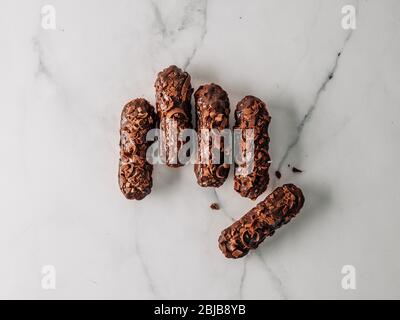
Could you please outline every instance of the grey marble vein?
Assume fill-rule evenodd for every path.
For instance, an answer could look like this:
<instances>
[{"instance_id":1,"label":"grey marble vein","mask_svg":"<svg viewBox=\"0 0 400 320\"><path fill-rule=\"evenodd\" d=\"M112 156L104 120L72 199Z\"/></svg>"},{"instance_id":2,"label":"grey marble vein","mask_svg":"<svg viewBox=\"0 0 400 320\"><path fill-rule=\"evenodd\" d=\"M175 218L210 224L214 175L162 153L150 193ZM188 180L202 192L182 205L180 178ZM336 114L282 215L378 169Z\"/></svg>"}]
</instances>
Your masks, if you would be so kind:
<instances>
[{"instance_id":1,"label":"grey marble vein","mask_svg":"<svg viewBox=\"0 0 400 320\"><path fill-rule=\"evenodd\" d=\"M43 75L51 79L51 75L49 70L45 63L44 50L41 42L39 38L37 37L36 37L32 39L34 53L35 51L37 55L37 68L35 76L37 77L41 75Z\"/></svg>"},{"instance_id":2,"label":"grey marble vein","mask_svg":"<svg viewBox=\"0 0 400 320\"><path fill-rule=\"evenodd\" d=\"M203 19L203 23L201 27L202 29L200 39L196 44L191 54L186 60L186 61L183 66L184 71L188 68L196 54L199 48L204 41L204 39L207 33L207 14L208 0L204 0L202 8L198 10L202 13Z\"/></svg>"},{"instance_id":3,"label":"grey marble vein","mask_svg":"<svg viewBox=\"0 0 400 320\"><path fill-rule=\"evenodd\" d=\"M154 297L157 297L157 294L153 280L150 274L149 269L147 265L141 252L141 249L139 243L138 230L139 229L135 228L135 250L143 270L143 272L147 280L147 283L151 293L152 293Z\"/></svg>"},{"instance_id":4,"label":"grey marble vein","mask_svg":"<svg viewBox=\"0 0 400 320\"><path fill-rule=\"evenodd\" d=\"M224 206L221 201L219 195L218 197L217 189L215 188L213 188L213 193L215 197L216 203L218 203L220 207L220 209L223 215L233 222L236 220L231 216L228 213L224 208Z\"/></svg>"},{"instance_id":5,"label":"grey marble vein","mask_svg":"<svg viewBox=\"0 0 400 320\"><path fill-rule=\"evenodd\" d=\"M167 27L163 19L159 8L155 2L153 1L150 2L154 14L155 20L157 24L158 28L157 28L161 34L163 39L167 36Z\"/></svg>"},{"instance_id":6,"label":"grey marble vein","mask_svg":"<svg viewBox=\"0 0 400 320\"><path fill-rule=\"evenodd\" d=\"M163 15L157 2L152 0L150 3L153 13L156 33L161 35L161 45L163 48L173 45L181 40L179 34L186 31L190 32L193 28L199 32L199 36L193 37L193 43L185 44L190 53L182 55L185 57L182 63L183 69L187 69L195 56L198 50L202 44L207 33L207 14L208 0L193 0L185 2L182 15L177 15L177 20L167 20Z\"/></svg>"},{"instance_id":7,"label":"grey marble vein","mask_svg":"<svg viewBox=\"0 0 400 320\"><path fill-rule=\"evenodd\" d=\"M240 279L239 288L239 299L243 299L243 293L244 283L246 278L247 270L247 259L244 259L243 265L243 269L242 274Z\"/></svg>"},{"instance_id":8,"label":"grey marble vein","mask_svg":"<svg viewBox=\"0 0 400 320\"><path fill-rule=\"evenodd\" d=\"M292 142L288 146L281 160L279 161L278 170L280 170L290 154L292 150L296 147L300 140L304 129L312 117L313 114L317 108L322 94L327 88L328 85L333 78L338 68L340 60L343 54L345 48L351 37L353 33L353 30L350 30L347 35L341 48L337 51L335 55L335 59L333 64L324 80L318 89L316 93L312 103L308 109L302 120L298 126L296 135Z\"/></svg>"},{"instance_id":9,"label":"grey marble vein","mask_svg":"<svg viewBox=\"0 0 400 320\"><path fill-rule=\"evenodd\" d=\"M288 300L288 297L284 286L282 281L278 275L271 269L265 260L261 253L257 252L255 254L259 257L270 277L276 291L283 300Z\"/></svg>"}]
</instances>

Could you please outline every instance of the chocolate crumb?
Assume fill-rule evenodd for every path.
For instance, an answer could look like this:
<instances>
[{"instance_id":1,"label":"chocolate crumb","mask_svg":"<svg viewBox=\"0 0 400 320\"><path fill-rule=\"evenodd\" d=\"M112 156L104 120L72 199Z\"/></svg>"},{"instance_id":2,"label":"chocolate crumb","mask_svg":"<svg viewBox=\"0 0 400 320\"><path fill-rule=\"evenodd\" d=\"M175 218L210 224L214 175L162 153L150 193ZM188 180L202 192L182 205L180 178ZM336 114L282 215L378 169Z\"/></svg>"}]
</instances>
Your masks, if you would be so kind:
<instances>
[{"instance_id":1,"label":"chocolate crumb","mask_svg":"<svg viewBox=\"0 0 400 320\"><path fill-rule=\"evenodd\" d=\"M334 76L334 74L332 72L329 76L329 80L331 80Z\"/></svg>"},{"instance_id":2,"label":"chocolate crumb","mask_svg":"<svg viewBox=\"0 0 400 320\"><path fill-rule=\"evenodd\" d=\"M211 209L214 210L220 210L220 207L218 203L212 203L210 206Z\"/></svg>"},{"instance_id":3,"label":"chocolate crumb","mask_svg":"<svg viewBox=\"0 0 400 320\"><path fill-rule=\"evenodd\" d=\"M281 179L281 175L282 176L280 171L276 171L275 174L278 179Z\"/></svg>"},{"instance_id":4,"label":"chocolate crumb","mask_svg":"<svg viewBox=\"0 0 400 320\"><path fill-rule=\"evenodd\" d=\"M303 171L295 167L293 167L292 170L294 173L302 173Z\"/></svg>"}]
</instances>

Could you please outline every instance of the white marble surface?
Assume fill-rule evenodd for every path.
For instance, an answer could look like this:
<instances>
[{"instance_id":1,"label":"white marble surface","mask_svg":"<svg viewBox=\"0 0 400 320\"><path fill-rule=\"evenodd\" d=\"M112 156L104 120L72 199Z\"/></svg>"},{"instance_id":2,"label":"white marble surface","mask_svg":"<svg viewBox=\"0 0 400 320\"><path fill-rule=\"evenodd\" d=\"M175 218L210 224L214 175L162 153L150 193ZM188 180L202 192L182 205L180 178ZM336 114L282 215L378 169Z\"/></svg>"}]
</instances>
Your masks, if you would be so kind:
<instances>
[{"instance_id":1,"label":"white marble surface","mask_svg":"<svg viewBox=\"0 0 400 320\"><path fill-rule=\"evenodd\" d=\"M325 298L400 298L400 212L398 208L400 168L400 2L396 0L354 0L183 1L73 0L27 1L1 0L0 7L1 116L0 121L0 298L141 298L188 298L268 299ZM182 66L192 75L194 87L213 80L228 91L233 106L246 94L256 95L268 102L273 120L270 128L272 165L271 176L280 164L283 177L279 182L273 177L269 190L288 181L304 188L306 204L301 214L245 259L234 261L225 259L217 248L219 232L255 205L232 190L232 177L217 191L202 189L196 185L192 166L176 170L159 166L155 168L153 193L141 202L126 201L120 193L117 182L120 108L131 98L142 96L154 102L153 85L157 71L171 64ZM57 30L44 30L41 26L41 7L48 3L56 8ZM357 6L357 30L343 30L341 8L347 4ZM345 264L356 267L357 290L343 290L341 269ZM41 286L43 265L53 265L56 269L56 290L44 290ZM223 208L220 212L211 211L208 206L217 199ZM288 163L303 169L303 174L291 174Z\"/></svg>"}]
</instances>

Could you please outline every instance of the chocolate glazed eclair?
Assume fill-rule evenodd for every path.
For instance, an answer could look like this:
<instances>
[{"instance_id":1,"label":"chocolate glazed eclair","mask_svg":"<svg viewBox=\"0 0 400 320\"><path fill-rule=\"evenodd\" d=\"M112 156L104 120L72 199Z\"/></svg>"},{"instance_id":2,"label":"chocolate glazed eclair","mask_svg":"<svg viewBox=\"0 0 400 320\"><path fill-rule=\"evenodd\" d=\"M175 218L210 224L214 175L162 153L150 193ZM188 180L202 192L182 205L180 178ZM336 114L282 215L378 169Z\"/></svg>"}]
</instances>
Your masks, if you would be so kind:
<instances>
[{"instance_id":1,"label":"chocolate glazed eclair","mask_svg":"<svg viewBox=\"0 0 400 320\"><path fill-rule=\"evenodd\" d=\"M246 214L239 220L234 223L222 232L219 238L219 248L226 257L235 259L240 258L248 254L251 249L255 249L268 237L273 235L277 229L286 224L299 213L304 204L304 196L301 189L292 184L289 184L279 187L264 200Z\"/></svg>"},{"instance_id":2,"label":"chocolate glazed eclair","mask_svg":"<svg viewBox=\"0 0 400 320\"><path fill-rule=\"evenodd\" d=\"M161 138L160 155L166 162L167 166L174 167L185 165L179 161L179 152L184 142L179 139L179 135L186 129L192 128L191 109L191 104L190 102L193 91L191 84L191 76L173 64L159 73L155 82L156 98L156 108L160 123Z\"/></svg>"},{"instance_id":3,"label":"chocolate glazed eclair","mask_svg":"<svg viewBox=\"0 0 400 320\"><path fill-rule=\"evenodd\" d=\"M224 139L222 135L222 130L229 128L229 115L230 111L228 95L221 87L215 84L207 84L199 87L194 95L195 99L198 141L198 149L197 160L194 169L198 184L203 187L220 187L226 180L228 176L230 168L230 164L224 162ZM202 130L209 134L202 141ZM213 161L213 154L218 154L219 158Z\"/></svg>"},{"instance_id":4,"label":"chocolate glazed eclair","mask_svg":"<svg viewBox=\"0 0 400 320\"><path fill-rule=\"evenodd\" d=\"M156 126L156 115L153 106L144 99L135 99L126 104L123 109L121 117L120 140L119 184L121 191L127 199L132 199L141 200L149 194L150 194L153 182L152 177L153 166L146 161L146 152L151 143L146 140L147 133Z\"/></svg>"},{"instance_id":5,"label":"chocolate glazed eclair","mask_svg":"<svg viewBox=\"0 0 400 320\"><path fill-rule=\"evenodd\" d=\"M269 124L271 119L265 103L259 99L253 96L245 96L237 105L235 115L236 124L233 129L241 129L241 137L239 145L239 150L243 158L243 154L253 159L253 164L252 169L248 173L247 164L243 161L239 164L235 162L235 167L234 188L241 196L249 198L253 200L257 199L267 188L269 181L269 176L268 172L270 165L270 157L268 152L270 139L268 133ZM246 150L246 128L253 131L254 146L253 150Z\"/></svg>"}]
</instances>

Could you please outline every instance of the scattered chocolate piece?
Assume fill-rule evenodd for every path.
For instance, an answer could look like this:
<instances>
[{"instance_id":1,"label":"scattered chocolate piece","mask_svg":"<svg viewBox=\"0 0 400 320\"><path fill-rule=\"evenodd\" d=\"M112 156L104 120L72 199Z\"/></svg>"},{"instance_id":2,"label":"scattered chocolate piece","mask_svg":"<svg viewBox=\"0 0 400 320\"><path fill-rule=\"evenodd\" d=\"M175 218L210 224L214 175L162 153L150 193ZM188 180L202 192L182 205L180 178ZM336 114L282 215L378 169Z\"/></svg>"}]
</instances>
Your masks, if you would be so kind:
<instances>
[{"instance_id":1,"label":"scattered chocolate piece","mask_svg":"<svg viewBox=\"0 0 400 320\"><path fill-rule=\"evenodd\" d=\"M281 179L281 175L282 176L280 171L275 171L275 174L278 179Z\"/></svg>"},{"instance_id":2,"label":"scattered chocolate piece","mask_svg":"<svg viewBox=\"0 0 400 320\"><path fill-rule=\"evenodd\" d=\"M302 173L303 171L295 167L293 167L292 170L294 173Z\"/></svg>"},{"instance_id":3,"label":"scattered chocolate piece","mask_svg":"<svg viewBox=\"0 0 400 320\"><path fill-rule=\"evenodd\" d=\"M239 220L235 222L229 227L222 232L219 238L219 247L225 257L237 259L247 255L251 249L256 249L268 236L272 236L278 228L287 223L298 214L304 203L304 196L301 189L292 184L289 184L279 187L264 200L246 214Z\"/></svg>"},{"instance_id":4,"label":"scattered chocolate piece","mask_svg":"<svg viewBox=\"0 0 400 320\"><path fill-rule=\"evenodd\" d=\"M190 102L193 91L191 84L191 76L173 64L159 73L155 82L156 96L156 103L157 113L160 120L161 140L160 153L162 158L166 160L167 166L174 167L185 165L179 162L178 155L180 150L184 143L179 140L179 134L184 130L192 127L191 118L191 106Z\"/></svg>"},{"instance_id":5,"label":"scattered chocolate piece","mask_svg":"<svg viewBox=\"0 0 400 320\"><path fill-rule=\"evenodd\" d=\"M266 104L259 99L253 96L245 96L237 105L235 115L236 124L233 129L241 129L242 133L240 145L240 151L243 159L245 154L251 152L254 160L254 164L252 172L248 173L246 163L239 164L235 163L234 189L243 197L247 197L253 200L257 199L267 188L269 181L269 176L268 172L270 165L270 157L268 152L270 139L268 133L268 129L271 118L268 112ZM254 130L254 150L246 150L246 129L250 129Z\"/></svg>"},{"instance_id":6,"label":"scattered chocolate piece","mask_svg":"<svg viewBox=\"0 0 400 320\"><path fill-rule=\"evenodd\" d=\"M121 117L120 142L119 184L121 190L127 199L132 199L141 200L151 192L152 184L152 176L153 166L146 161L146 152L151 143L146 141L146 136L149 130L155 128L156 124L156 115L153 107L144 99L134 99L124 106Z\"/></svg>"},{"instance_id":7,"label":"scattered chocolate piece","mask_svg":"<svg viewBox=\"0 0 400 320\"><path fill-rule=\"evenodd\" d=\"M220 207L218 203L212 203L210 206L211 209L214 210L220 210Z\"/></svg>"},{"instance_id":8,"label":"scattered chocolate piece","mask_svg":"<svg viewBox=\"0 0 400 320\"><path fill-rule=\"evenodd\" d=\"M229 128L229 116L230 112L228 95L221 87L215 84L207 84L200 87L194 94L195 100L198 138L198 161L194 166L194 170L196 175L198 184L203 187L213 187L218 188L225 182L229 174L230 168L230 164L224 162L224 139L221 133L222 130ZM205 129L208 134L202 139L201 130ZM213 154L219 155L219 161L213 161ZM217 142L213 146L213 141Z\"/></svg>"}]
</instances>

